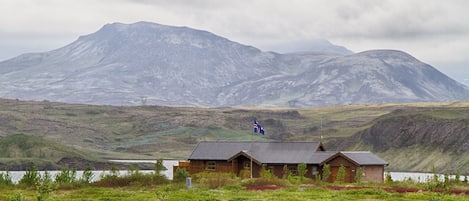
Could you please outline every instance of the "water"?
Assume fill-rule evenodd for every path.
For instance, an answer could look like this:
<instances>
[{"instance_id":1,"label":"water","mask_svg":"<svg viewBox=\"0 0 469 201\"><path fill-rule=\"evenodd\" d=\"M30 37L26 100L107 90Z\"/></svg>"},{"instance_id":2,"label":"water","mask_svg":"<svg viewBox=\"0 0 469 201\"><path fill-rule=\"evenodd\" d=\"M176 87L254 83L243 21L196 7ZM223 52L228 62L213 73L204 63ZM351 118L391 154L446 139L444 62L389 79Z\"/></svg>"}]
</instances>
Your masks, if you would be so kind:
<instances>
[{"instance_id":1,"label":"water","mask_svg":"<svg viewBox=\"0 0 469 201\"><path fill-rule=\"evenodd\" d=\"M178 160L165 160L164 159L163 164L163 165L168 169L162 172L160 172L168 178L168 179L172 179L173 177L173 166L178 164ZM27 171L10 171L9 173L12 179L13 183L17 184L21 179L26 172ZM93 181L97 181L99 180L101 176L111 174L110 170L96 170L91 172L93 172L92 182ZM110 160L114 162L137 163L156 163L156 160ZM62 171L47 171L51 176L52 179L54 179L56 175L60 173ZM77 179L80 179L82 176L84 171L80 170L77 170ZM125 175L129 172L126 170L117 171L119 175ZM154 173L154 171L152 170L141 170L138 172L145 173ZM41 176L44 175L45 171L38 171ZM0 173L7 173L4 171L0 171Z\"/></svg>"},{"instance_id":2,"label":"water","mask_svg":"<svg viewBox=\"0 0 469 201\"><path fill-rule=\"evenodd\" d=\"M440 181L443 181L444 179L444 174L425 173L419 172L390 172L392 180L395 181L402 181L410 179L413 181L422 183L427 182L433 180L434 176L436 175ZM457 176L453 175L449 175L449 178L453 179ZM460 180L463 181L464 179L464 175L460 175Z\"/></svg>"},{"instance_id":3,"label":"water","mask_svg":"<svg viewBox=\"0 0 469 201\"><path fill-rule=\"evenodd\" d=\"M393 181L402 181L410 179L416 182L426 182L432 179L436 175L432 173L412 172L389 172ZM168 169L161 173L169 179L173 179L173 166L178 164L178 160L164 160L163 165ZM11 171L10 174L14 183L18 183L18 181L22 178L26 171ZM109 160L113 162L136 163L156 163L156 160ZM110 170L97 170L93 172L93 176L92 181L98 181L102 175L110 174ZM60 173L62 171L48 171L52 178L54 179L56 174ZM83 171L77 171L77 179L81 178L83 174ZM138 172L145 173L153 173L153 170L142 170ZM124 175L128 173L128 171L124 170L123 171L119 171L119 175ZM444 179L444 175L440 174L436 174L441 181ZM39 171L40 174L43 175L45 171ZM461 175L460 179L462 180L464 179L464 175ZM450 178L455 178L455 175L450 175ZM0 171L0 173L5 173L4 171Z\"/></svg>"}]
</instances>

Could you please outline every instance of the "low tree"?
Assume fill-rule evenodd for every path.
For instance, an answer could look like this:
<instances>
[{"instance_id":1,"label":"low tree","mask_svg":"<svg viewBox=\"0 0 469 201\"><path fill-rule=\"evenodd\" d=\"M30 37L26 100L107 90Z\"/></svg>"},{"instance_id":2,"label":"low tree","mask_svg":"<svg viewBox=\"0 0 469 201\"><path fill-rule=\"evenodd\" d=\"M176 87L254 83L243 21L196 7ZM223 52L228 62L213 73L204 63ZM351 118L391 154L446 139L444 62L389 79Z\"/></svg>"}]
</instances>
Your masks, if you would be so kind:
<instances>
[{"instance_id":1,"label":"low tree","mask_svg":"<svg viewBox=\"0 0 469 201\"><path fill-rule=\"evenodd\" d=\"M157 159L156 163L154 167L155 174L159 174L158 175L162 173L160 172L167 170L167 168L165 167L162 159Z\"/></svg>"},{"instance_id":2,"label":"low tree","mask_svg":"<svg viewBox=\"0 0 469 201\"><path fill-rule=\"evenodd\" d=\"M322 181L324 182L328 182L329 180L329 178L331 174L330 165L328 164L324 164L322 171Z\"/></svg>"},{"instance_id":3,"label":"low tree","mask_svg":"<svg viewBox=\"0 0 469 201\"><path fill-rule=\"evenodd\" d=\"M185 181L186 178L190 176L190 175L186 169L184 168L178 168L174 174L173 179L175 181Z\"/></svg>"},{"instance_id":4,"label":"low tree","mask_svg":"<svg viewBox=\"0 0 469 201\"><path fill-rule=\"evenodd\" d=\"M12 178L9 171L4 172L6 173L0 173L0 186L9 186L13 185Z\"/></svg>"},{"instance_id":5,"label":"low tree","mask_svg":"<svg viewBox=\"0 0 469 201\"><path fill-rule=\"evenodd\" d=\"M291 176L291 172L286 164L285 166L284 164L283 168L283 172L282 179L287 179Z\"/></svg>"},{"instance_id":6,"label":"low tree","mask_svg":"<svg viewBox=\"0 0 469 201\"><path fill-rule=\"evenodd\" d=\"M341 184L344 183L345 179L345 166L344 168L343 164L341 164L338 170L336 181L337 182Z\"/></svg>"},{"instance_id":7,"label":"low tree","mask_svg":"<svg viewBox=\"0 0 469 201\"><path fill-rule=\"evenodd\" d=\"M92 171L92 168L88 166L89 167L86 167L80 180L81 183L86 184L90 184L92 181L94 175Z\"/></svg>"},{"instance_id":8,"label":"low tree","mask_svg":"<svg viewBox=\"0 0 469 201\"><path fill-rule=\"evenodd\" d=\"M364 168L361 167L357 168L355 177L354 178L356 183L361 183L362 178L363 174L363 169Z\"/></svg>"},{"instance_id":9,"label":"low tree","mask_svg":"<svg viewBox=\"0 0 469 201\"><path fill-rule=\"evenodd\" d=\"M300 177L300 181L303 181L305 178L305 176L307 172L307 167L306 163L300 163L297 168L299 179Z\"/></svg>"},{"instance_id":10,"label":"low tree","mask_svg":"<svg viewBox=\"0 0 469 201\"><path fill-rule=\"evenodd\" d=\"M31 186L35 186L38 184L39 184L41 178L39 173L36 167L35 166L31 166L26 172L22 178L19 182L20 185Z\"/></svg>"}]
</instances>

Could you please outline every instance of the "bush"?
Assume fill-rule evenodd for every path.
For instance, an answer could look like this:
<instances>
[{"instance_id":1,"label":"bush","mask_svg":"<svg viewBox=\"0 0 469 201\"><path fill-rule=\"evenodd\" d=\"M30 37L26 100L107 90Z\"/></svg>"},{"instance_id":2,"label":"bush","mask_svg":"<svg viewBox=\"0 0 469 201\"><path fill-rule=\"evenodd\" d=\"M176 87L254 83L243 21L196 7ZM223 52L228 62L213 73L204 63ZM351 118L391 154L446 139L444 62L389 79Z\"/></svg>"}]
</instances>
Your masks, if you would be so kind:
<instances>
[{"instance_id":1,"label":"bush","mask_svg":"<svg viewBox=\"0 0 469 201\"><path fill-rule=\"evenodd\" d=\"M24 201L25 199L25 198L21 193L17 193L16 195L9 200L14 201Z\"/></svg>"},{"instance_id":2,"label":"bush","mask_svg":"<svg viewBox=\"0 0 469 201\"><path fill-rule=\"evenodd\" d=\"M101 179L94 183L98 186L105 187L114 187L135 186L147 186L165 184L169 183L169 180L163 175L151 173L149 174L145 174L141 173L138 171L129 171L128 175L120 176L116 173L111 172L111 175L107 175L101 176Z\"/></svg>"},{"instance_id":3,"label":"bush","mask_svg":"<svg viewBox=\"0 0 469 201\"><path fill-rule=\"evenodd\" d=\"M392 176L391 176L390 172L387 172L385 176L385 183L388 184L392 184L393 182Z\"/></svg>"},{"instance_id":4,"label":"bush","mask_svg":"<svg viewBox=\"0 0 469 201\"><path fill-rule=\"evenodd\" d=\"M74 169L71 170L67 168L64 168L60 173L55 176L55 182L59 184L72 184L76 182L76 170Z\"/></svg>"},{"instance_id":5,"label":"bush","mask_svg":"<svg viewBox=\"0 0 469 201\"><path fill-rule=\"evenodd\" d=\"M92 181L92 179L94 175L92 171L92 168L90 167L86 167L80 180L80 183L85 184L90 184Z\"/></svg>"},{"instance_id":6,"label":"bush","mask_svg":"<svg viewBox=\"0 0 469 201\"><path fill-rule=\"evenodd\" d=\"M282 179L288 179L291 175L292 177L292 174L287 165L284 165L283 168L283 172Z\"/></svg>"},{"instance_id":7,"label":"bush","mask_svg":"<svg viewBox=\"0 0 469 201\"><path fill-rule=\"evenodd\" d=\"M39 184L41 178L39 173L38 172L37 168L34 166L33 166L29 168L21 179L20 178L19 184L21 185L30 187L35 186L38 184Z\"/></svg>"},{"instance_id":8,"label":"bush","mask_svg":"<svg viewBox=\"0 0 469 201\"><path fill-rule=\"evenodd\" d=\"M231 173L219 173L215 172L211 173L205 172L204 173L200 173L196 175L195 176L196 180L202 185L206 187L211 189L215 189L221 187L234 184L236 179L235 175Z\"/></svg>"},{"instance_id":9,"label":"bush","mask_svg":"<svg viewBox=\"0 0 469 201\"><path fill-rule=\"evenodd\" d=\"M328 182L329 180L329 178L331 174L330 168L329 164L324 164L322 172L322 181L324 182Z\"/></svg>"},{"instance_id":10,"label":"bush","mask_svg":"<svg viewBox=\"0 0 469 201\"><path fill-rule=\"evenodd\" d=\"M0 186L12 186L13 184L11 176L9 172L9 171L4 172L6 173L0 173Z\"/></svg>"},{"instance_id":11,"label":"bush","mask_svg":"<svg viewBox=\"0 0 469 201\"><path fill-rule=\"evenodd\" d=\"M177 182L184 181L185 181L186 178L190 176L188 172L187 172L185 168L178 168L174 174L173 176L173 180Z\"/></svg>"},{"instance_id":12,"label":"bush","mask_svg":"<svg viewBox=\"0 0 469 201\"><path fill-rule=\"evenodd\" d=\"M51 192L52 192L56 189L56 185L52 182L52 180L51 176L46 170L44 174L40 179L40 182L38 183L36 187L39 194L37 197L37 200L40 201L45 200L49 197Z\"/></svg>"},{"instance_id":13,"label":"bush","mask_svg":"<svg viewBox=\"0 0 469 201\"><path fill-rule=\"evenodd\" d=\"M361 183L362 178L363 174L363 168L359 167L358 169L357 167L356 173L354 178L356 183ZM389 174L390 175L389 172L386 176L387 178Z\"/></svg>"},{"instance_id":14,"label":"bush","mask_svg":"<svg viewBox=\"0 0 469 201\"><path fill-rule=\"evenodd\" d=\"M303 181L307 172L307 165L304 163L300 163L297 168L299 179L300 177L300 181Z\"/></svg>"},{"instance_id":15,"label":"bush","mask_svg":"<svg viewBox=\"0 0 469 201\"><path fill-rule=\"evenodd\" d=\"M344 183L345 179L345 166L344 168L343 164L341 164L338 170L336 181L336 182L340 184Z\"/></svg>"}]
</instances>

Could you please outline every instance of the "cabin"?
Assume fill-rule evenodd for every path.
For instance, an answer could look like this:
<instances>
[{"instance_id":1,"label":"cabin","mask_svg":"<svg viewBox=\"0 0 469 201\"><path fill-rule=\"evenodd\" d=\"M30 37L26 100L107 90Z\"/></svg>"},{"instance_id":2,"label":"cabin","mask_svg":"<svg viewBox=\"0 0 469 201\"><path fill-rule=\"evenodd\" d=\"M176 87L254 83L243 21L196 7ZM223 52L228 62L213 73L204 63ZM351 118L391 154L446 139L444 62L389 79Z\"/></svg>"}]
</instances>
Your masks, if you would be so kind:
<instances>
[{"instance_id":1,"label":"cabin","mask_svg":"<svg viewBox=\"0 0 469 201\"><path fill-rule=\"evenodd\" d=\"M331 173L329 179L330 183L335 181L341 165L345 167L345 175L344 182L355 182L355 176L360 169L362 174L361 181L378 182L383 182L384 176L384 167L389 164L377 156L370 152L342 151L326 151L321 142L251 142L205 141L198 144L188 159L188 162L181 163L181 167L186 168L190 174L194 174L202 172L216 172L233 173L242 177L260 177L260 173L263 167L266 168L279 178L282 178L287 168L289 172L295 175L299 164L306 164L307 171L305 176L312 179L315 179L322 174L322 170L325 164L329 165Z\"/></svg>"}]
</instances>

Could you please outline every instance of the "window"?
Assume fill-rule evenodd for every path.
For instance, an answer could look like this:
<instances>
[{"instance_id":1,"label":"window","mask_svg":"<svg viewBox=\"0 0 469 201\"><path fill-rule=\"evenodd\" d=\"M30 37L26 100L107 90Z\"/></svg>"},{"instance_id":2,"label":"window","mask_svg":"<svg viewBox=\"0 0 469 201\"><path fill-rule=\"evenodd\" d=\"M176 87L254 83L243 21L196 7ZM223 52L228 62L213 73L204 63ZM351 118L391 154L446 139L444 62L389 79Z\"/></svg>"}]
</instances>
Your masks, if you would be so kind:
<instances>
[{"instance_id":1,"label":"window","mask_svg":"<svg viewBox=\"0 0 469 201\"><path fill-rule=\"evenodd\" d=\"M361 167L362 169L362 176L366 176L365 169L365 167Z\"/></svg>"},{"instance_id":2,"label":"window","mask_svg":"<svg viewBox=\"0 0 469 201\"><path fill-rule=\"evenodd\" d=\"M272 173L274 173L274 167L272 166L268 166L267 170L271 172Z\"/></svg>"},{"instance_id":3,"label":"window","mask_svg":"<svg viewBox=\"0 0 469 201\"><path fill-rule=\"evenodd\" d=\"M207 161L206 168L208 170L216 170L216 162L214 161Z\"/></svg>"},{"instance_id":4,"label":"window","mask_svg":"<svg viewBox=\"0 0 469 201\"><path fill-rule=\"evenodd\" d=\"M297 167L295 166L289 166L288 168L291 174L293 175L297 175Z\"/></svg>"},{"instance_id":5,"label":"window","mask_svg":"<svg viewBox=\"0 0 469 201\"><path fill-rule=\"evenodd\" d=\"M314 176L318 174L317 166L312 166L312 175Z\"/></svg>"},{"instance_id":6,"label":"window","mask_svg":"<svg viewBox=\"0 0 469 201\"><path fill-rule=\"evenodd\" d=\"M243 169L250 169L250 161L244 161L243 167L245 168Z\"/></svg>"}]
</instances>

